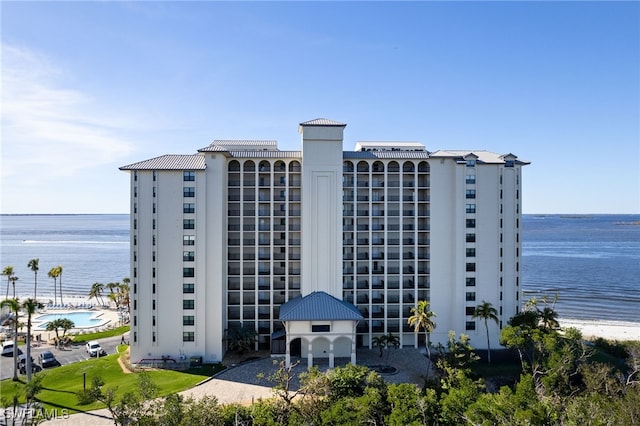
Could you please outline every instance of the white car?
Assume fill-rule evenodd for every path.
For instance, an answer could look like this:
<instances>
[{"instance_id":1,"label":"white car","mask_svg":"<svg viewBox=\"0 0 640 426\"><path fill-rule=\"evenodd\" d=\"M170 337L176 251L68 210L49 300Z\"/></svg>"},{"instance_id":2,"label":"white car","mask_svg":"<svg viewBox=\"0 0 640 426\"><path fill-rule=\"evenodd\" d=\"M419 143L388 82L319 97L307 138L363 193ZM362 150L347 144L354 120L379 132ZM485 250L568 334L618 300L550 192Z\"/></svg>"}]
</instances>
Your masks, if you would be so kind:
<instances>
[{"instance_id":1,"label":"white car","mask_svg":"<svg viewBox=\"0 0 640 426\"><path fill-rule=\"evenodd\" d=\"M106 353L102 348L99 342L97 341L89 341L86 345L86 351L89 355L89 356L93 357L106 355Z\"/></svg>"},{"instance_id":2,"label":"white car","mask_svg":"<svg viewBox=\"0 0 640 426\"><path fill-rule=\"evenodd\" d=\"M1 355L4 356L13 356L14 354L14 341L6 341L2 342L2 350Z\"/></svg>"}]
</instances>

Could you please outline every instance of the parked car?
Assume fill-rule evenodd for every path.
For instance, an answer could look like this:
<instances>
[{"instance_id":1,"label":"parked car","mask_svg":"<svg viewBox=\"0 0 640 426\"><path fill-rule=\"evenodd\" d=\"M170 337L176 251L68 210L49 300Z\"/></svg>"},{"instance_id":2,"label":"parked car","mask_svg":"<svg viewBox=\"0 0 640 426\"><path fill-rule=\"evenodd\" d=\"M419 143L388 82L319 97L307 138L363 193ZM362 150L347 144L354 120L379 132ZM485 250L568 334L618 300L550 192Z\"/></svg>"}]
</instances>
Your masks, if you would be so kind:
<instances>
[{"instance_id":1,"label":"parked car","mask_svg":"<svg viewBox=\"0 0 640 426\"><path fill-rule=\"evenodd\" d=\"M54 367L60 365L60 364L53 354L52 352L47 350L40 353L39 356L40 364L42 368Z\"/></svg>"},{"instance_id":2,"label":"parked car","mask_svg":"<svg viewBox=\"0 0 640 426\"><path fill-rule=\"evenodd\" d=\"M13 356L14 346L14 341L10 340L8 341L3 341L2 344L2 350L1 355L4 356Z\"/></svg>"},{"instance_id":3,"label":"parked car","mask_svg":"<svg viewBox=\"0 0 640 426\"><path fill-rule=\"evenodd\" d=\"M86 345L86 351L91 357L102 356L106 355L106 353L98 341L89 341Z\"/></svg>"}]
</instances>

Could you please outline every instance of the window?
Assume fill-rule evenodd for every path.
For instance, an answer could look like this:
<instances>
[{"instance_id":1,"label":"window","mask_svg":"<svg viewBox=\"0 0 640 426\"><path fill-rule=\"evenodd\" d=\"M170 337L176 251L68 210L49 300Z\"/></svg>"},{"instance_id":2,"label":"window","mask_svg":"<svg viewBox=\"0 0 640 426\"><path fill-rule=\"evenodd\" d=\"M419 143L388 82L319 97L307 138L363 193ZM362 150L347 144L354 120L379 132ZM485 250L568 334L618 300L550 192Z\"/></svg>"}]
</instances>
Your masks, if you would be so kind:
<instances>
[{"instance_id":1,"label":"window","mask_svg":"<svg viewBox=\"0 0 640 426\"><path fill-rule=\"evenodd\" d=\"M476 255L476 249L474 248L466 248L466 257L475 257Z\"/></svg>"},{"instance_id":2,"label":"window","mask_svg":"<svg viewBox=\"0 0 640 426\"><path fill-rule=\"evenodd\" d=\"M312 332L316 333L317 332L330 332L330 325L326 324L328 325L312 325Z\"/></svg>"},{"instance_id":3,"label":"window","mask_svg":"<svg viewBox=\"0 0 640 426\"><path fill-rule=\"evenodd\" d=\"M153 180L155 182L157 177L157 173L155 170L152 172Z\"/></svg>"},{"instance_id":4,"label":"window","mask_svg":"<svg viewBox=\"0 0 640 426\"><path fill-rule=\"evenodd\" d=\"M514 167L514 161L512 160L506 160L505 163L505 167Z\"/></svg>"},{"instance_id":5,"label":"window","mask_svg":"<svg viewBox=\"0 0 640 426\"><path fill-rule=\"evenodd\" d=\"M475 199L476 197L476 190L474 189L467 189L465 194L467 199Z\"/></svg>"},{"instance_id":6,"label":"window","mask_svg":"<svg viewBox=\"0 0 640 426\"><path fill-rule=\"evenodd\" d=\"M183 174L183 180L186 181L195 181L195 172L193 171L184 171Z\"/></svg>"},{"instance_id":7,"label":"window","mask_svg":"<svg viewBox=\"0 0 640 426\"><path fill-rule=\"evenodd\" d=\"M190 293L194 293L194 287L195 289L194 283L183 283L183 293L187 294Z\"/></svg>"},{"instance_id":8,"label":"window","mask_svg":"<svg viewBox=\"0 0 640 426\"><path fill-rule=\"evenodd\" d=\"M466 242L467 242L471 243L476 242L476 237L475 233L467 233L466 236Z\"/></svg>"},{"instance_id":9,"label":"window","mask_svg":"<svg viewBox=\"0 0 640 426\"><path fill-rule=\"evenodd\" d=\"M475 301L476 299L476 293L474 292L466 292L465 298L466 296L466 301Z\"/></svg>"},{"instance_id":10,"label":"window","mask_svg":"<svg viewBox=\"0 0 640 426\"><path fill-rule=\"evenodd\" d=\"M466 213L476 213L476 204L466 204Z\"/></svg>"},{"instance_id":11,"label":"window","mask_svg":"<svg viewBox=\"0 0 640 426\"><path fill-rule=\"evenodd\" d=\"M186 197L195 197L195 188L193 187L184 187L183 190L183 196Z\"/></svg>"},{"instance_id":12,"label":"window","mask_svg":"<svg viewBox=\"0 0 640 426\"><path fill-rule=\"evenodd\" d=\"M184 236L183 237L183 245L188 246L195 245L195 236L191 235L186 235Z\"/></svg>"},{"instance_id":13,"label":"window","mask_svg":"<svg viewBox=\"0 0 640 426\"><path fill-rule=\"evenodd\" d=\"M154 316L156 315L152 316L152 326L154 326L155 328L156 324L156 316Z\"/></svg>"},{"instance_id":14,"label":"window","mask_svg":"<svg viewBox=\"0 0 640 426\"><path fill-rule=\"evenodd\" d=\"M476 226L476 220L474 219L466 219L466 228L475 228Z\"/></svg>"},{"instance_id":15,"label":"window","mask_svg":"<svg viewBox=\"0 0 640 426\"><path fill-rule=\"evenodd\" d=\"M184 268L183 269L183 277L194 277L195 275L195 269L190 267L186 267Z\"/></svg>"},{"instance_id":16,"label":"window","mask_svg":"<svg viewBox=\"0 0 640 426\"><path fill-rule=\"evenodd\" d=\"M475 307L466 306L465 311L466 315L471 316L475 314Z\"/></svg>"},{"instance_id":17,"label":"window","mask_svg":"<svg viewBox=\"0 0 640 426\"><path fill-rule=\"evenodd\" d=\"M184 219L183 222L183 229L194 229L195 227L195 220L193 219Z\"/></svg>"},{"instance_id":18,"label":"window","mask_svg":"<svg viewBox=\"0 0 640 426\"><path fill-rule=\"evenodd\" d=\"M193 203L184 203L183 206L183 213L195 213L195 204Z\"/></svg>"},{"instance_id":19,"label":"window","mask_svg":"<svg viewBox=\"0 0 640 426\"><path fill-rule=\"evenodd\" d=\"M476 176L473 174L467 174L466 177L466 184L475 184L476 182Z\"/></svg>"},{"instance_id":20,"label":"window","mask_svg":"<svg viewBox=\"0 0 640 426\"><path fill-rule=\"evenodd\" d=\"M465 329L468 331L472 331L476 329L476 325L475 321L467 321L465 325Z\"/></svg>"},{"instance_id":21,"label":"window","mask_svg":"<svg viewBox=\"0 0 640 426\"><path fill-rule=\"evenodd\" d=\"M475 286L476 284L476 278L474 277L467 277L466 280L466 286Z\"/></svg>"},{"instance_id":22,"label":"window","mask_svg":"<svg viewBox=\"0 0 640 426\"><path fill-rule=\"evenodd\" d=\"M195 301L192 299L187 299L183 300L183 309L187 310L191 310L195 309ZM474 294L475 296L475 293Z\"/></svg>"},{"instance_id":23,"label":"window","mask_svg":"<svg viewBox=\"0 0 640 426\"><path fill-rule=\"evenodd\" d=\"M195 333L193 332L183 332L183 342L194 342L195 340Z\"/></svg>"},{"instance_id":24,"label":"window","mask_svg":"<svg viewBox=\"0 0 640 426\"><path fill-rule=\"evenodd\" d=\"M474 272L476 269L476 264L474 263L466 263L466 271L469 272Z\"/></svg>"},{"instance_id":25,"label":"window","mask_svg":"<svg viewBox=\"0 0 640 426\"><path fill-rule=\"evenodd\" d=\"M195 259L195 252L191 251L184 251L183 254L183 261L194 261Z\"/></svg>"},{"instance_id":26,"label":"window","mask_svg":"<svg viewBox=\"0 0 640 426\"><path fill-rule=\"evenodd\" d=\"M183 316L183 326L193 326L195 322L194 317L195 316Z\"/></svg>"},{"instance_id":27,"label":"window","mask_svg":"<svg viewBox=\"0 0 640 426\"><path fill-rule=\"evenodd\" d=\"M475 167L476 163L476 160L474 159L467 159L466 162L466 167Z\"/></svg>"},{"instance_id":28,"label":"window","mask_svg":"<svg viewBox=\"0 0 640 426\"><path fill-rule=\"evenodd\" d=\"M152 222L152 229L154 229L155 231L156 227L156 219L153 219Z\"/></svg>"},{"instance_id":29,"label":"window","mask_svg":"<svg viewBox=\"0 0 640 426\"><path fill-rule=\"evenodd\" d=\"M152 301L152 309L155 310L156 308L156 301L154 298Z\"/></svg>"}]
</instances>

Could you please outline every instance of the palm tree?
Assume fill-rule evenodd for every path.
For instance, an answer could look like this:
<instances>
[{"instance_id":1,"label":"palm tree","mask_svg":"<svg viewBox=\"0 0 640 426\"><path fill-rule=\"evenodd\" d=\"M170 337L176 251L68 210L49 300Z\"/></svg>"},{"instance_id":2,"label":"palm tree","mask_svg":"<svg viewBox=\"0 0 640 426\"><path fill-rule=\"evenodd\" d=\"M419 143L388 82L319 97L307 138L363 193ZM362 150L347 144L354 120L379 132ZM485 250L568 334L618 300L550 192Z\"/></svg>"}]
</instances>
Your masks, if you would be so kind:
<instances>
[{"instance_id":1,"label":"palm tree","mask_svg":"<svg viewBox=\"0 0 640 426\"><path fill-rule=\"evenodd\" d=\"M13 275L9 278L10 280L12 285L13 291L13 297L15 300L16 296L15 283L18 279L19 281L19 277Z\"/></svg>"},{"instance_id":2,"label":"palm tree","mask_svg":"<svg viewBox=\"0 0 640 426\"><path fill-rule=\"evenodd\" d=\"M101 305L105 305L104 304L102 296L102 292L104 289L104 284L97 282L92 285L92 286L88 295L90 299L94 298L97 300L99 299Z\"/></svg>"},{"instance_id":3,"label":"palm tree","mask_svg":"<svg viewBox=\"0 0 640 426\"><path fill-rule=\"evenodd\" d=\"M37 299L37 275L39 268L39 258L34 258L36 259L32 259L29 261L27 266L34 272L34 294L33 296L36 301Z\"/></svg>"},{"instance_id":4,"label":"palm tree","mask_svg":"<svg viewBox=\"0 0 640 426\"><path fill-rule=\"evenodd\" d=\"M129 297L130 291L130 287L128 283L128 278L125 278L122 284L119 285L117 294L118 300L118 306L128 307L127 308L128 311L130 302Z\"/></svg>"},{"instance_id":5,"label":"palm tree","mask_svg":"<svg viewBox=\"0 0 640 426\"><path fill-rule=\"evenodd\" d=\"M11 279L11 278L14 274L14 271L13 266L6 266L3 271L2 274L3 276L7 276L7 286L6 295L5 299L8 299L9 293L9 287Z\"/></svg>"},{"instance_id":6,"label":"palm tree","mask_svg":"<svg viewBox=\"0 0 640 426\"><path fill-rule=\"evenodd\" d=\"M388 360L391 348L398 349L400 346L400 341L399 337L391 333L389 333L386 337L386 350L385 363L388 363Z\"/></svg>"},{"instance_id":7,"label":"palm tree","mask_svg":"<svg viewBox=\"0 0 640 426\"><path fill-rule=\"evenodd\" d=\"M59 280L60 296L61 304L63 304L62 293L62 277L63 269L61 265L58 265L57 268L58 272Z\"/></svg>"},{"instance_id":8,"label":"palm tree","mask_svg":"<svg viewBox=\"0 0 640 426\"><path fill-rule=\"evenodd\" d=\"M493 307L491 303L483 300L483 302L475 308L472 318L480 318L484 320L485 327L486 331L487 340L488 358L488 363L491 364L491 360L490 353L491 355L490 345L488 325L488 320L492 320L499 324L498 311Z\"/></svg>"},{"instance_id":9,"label":"palm tree","mask_svg":"<svg viewBox=\"0 0 640 426\"><path fill-rule=\"evenodd\" d=\"M54 267L48 272L48 276L54 279L54 304L57 304L57 279L59 275L58 267Z\"/></svg>"},{"instance_id":10,"label":"palm tree","mask_svg":"<svg viewBox=\"0 0 640 426\"><path fill-rule=\"evenodd\" d=\"M122 305L127 307L127 310L130 310L130 278L126 277L122 279L123 283L121 286L121 291L123 294L123 300Z\"/></svg>"},{"instance_id":11,"label":"palm tree","mask_svg":"<svg viewBox=\"0 0 640 426\"><path fill-rule=\"evenodd\" d=\"M381 336L376 336L372 338L372 344L376 346L379 350L379 356L381 359L383 355L383 351L387 344L387 338L386 334Z\"/></svg>"},{"instance_id":12,"label":"palm tree","mask_svg":"<svg viewBox=\"0 0 640 426\"><path fill-rule=\"evenodd\" d=\"M424 300L419 300L417 306L413 308L409 311L414 315L408 318L408 324L414 328L414 332L418 333L422 330L424 330L426 337L426 349L429 360L431 360L430 345L431 347L430 338L430 334L436 327L436 323L431 319L437 315L429 309L429 302Z\"/></svg>"},{"instance_id":13,"label":"palm tree","mask_svg":"<svg viewBox=\"0 0 640 426\"><path fill-rule=\"evenodd\" d=\"M18 338L18 327L19 325L18 318L20 310L20 304L18 299L8 299L8 298L0 302L0 307L8 307L10 311L14 313L15 317L13 318L14 330L14 344L13 348L14 368L14 372L13 381L18 381Z\"/></svg>"},{"instance_id":14,"label":"palm tree","mask_svg":"<svg viewBox=\"0 0 640 426\"><path fill-rule=\"evenodd\" d=\"M36 299L28 298L21 305L27 314L27 327L26 350L26 365L27 382L30 382L31 378L32 371L31 354L31 337L32 319L32 315L38 310L36 309L42 308L42 304L38 303Z\"/></svg>"},{"instance_id":15,"label":"palm tree","mask_svg":"<svg viewBox=\"0 0 640 426\"><path fill-rule=\"evenodd\" d=\"M63 333L62 338L64 338L68 330L75 327L75 323L71 320L67 318L58 318L49 322L46 327L46 331L55 331L57 341L61 341L58 333L58 329L63 328Z\"/></svg>"},{"instance_id":16,"label":"palm tree","mask_svg":"<svg viewBox=\"0 0 640 426\"><path fill-rule=\"evenodd\" d=\"M558 315L556 311L552 307L546 306L539 312L540 320L542 327L548 331L554 330L559 328Z\"/></svg>"}]
</instances>

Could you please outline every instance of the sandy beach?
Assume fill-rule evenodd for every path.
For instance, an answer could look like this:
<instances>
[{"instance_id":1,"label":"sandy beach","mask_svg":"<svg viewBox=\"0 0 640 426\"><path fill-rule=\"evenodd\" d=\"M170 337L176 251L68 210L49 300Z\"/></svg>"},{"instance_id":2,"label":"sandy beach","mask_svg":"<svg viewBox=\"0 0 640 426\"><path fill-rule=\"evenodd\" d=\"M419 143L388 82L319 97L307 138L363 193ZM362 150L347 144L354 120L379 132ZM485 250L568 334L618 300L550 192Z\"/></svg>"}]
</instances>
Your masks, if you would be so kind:
<instances>
[{"instance_id":1,"label":"sandy beach","mask_svg":"<svg viewBox=\"0 0 640 426\"><path fill-rule=\"evenodd\" d=\"M563 328L568 328L570 327L579 329L582 333L583 337L587 339L599 337L610 340L620 340L618 341L635 340L640 341L640 322L611 321L593 320L569 319L559 319L560 326Z\"/></svg>"}]
</instances>

